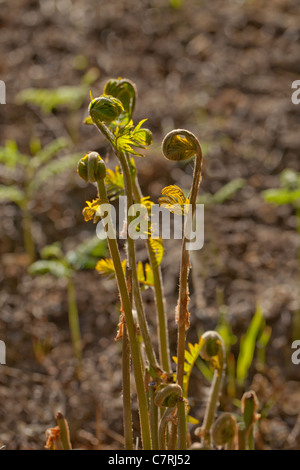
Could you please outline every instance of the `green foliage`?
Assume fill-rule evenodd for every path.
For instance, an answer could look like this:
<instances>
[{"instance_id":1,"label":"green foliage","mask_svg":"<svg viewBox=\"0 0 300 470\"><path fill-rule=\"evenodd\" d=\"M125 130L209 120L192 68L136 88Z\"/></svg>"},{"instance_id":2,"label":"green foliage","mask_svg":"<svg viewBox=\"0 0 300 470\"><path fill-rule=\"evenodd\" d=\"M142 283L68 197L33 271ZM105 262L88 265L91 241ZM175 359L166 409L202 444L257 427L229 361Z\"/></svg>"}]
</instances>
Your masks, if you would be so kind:
<instances>
[{"instance_id":1,"label":"green foliage","mask_svg":"<svg viewBox=\"0 0 300 470\"><path fill-rule=\"evenodd\" d=\"M140 121L138 125L135 128L132 121L131 121L126 125L122 127L117 126L114 132L116 141L116 145L117 149L122 151L122 152L141 157L145 156L141 153L136 151L133 147L142 149L146 149L150 145L152 144L152 136L151 132L147 129L140 126L147 120L145 119Z\"/></svg>"},{"instance_id":2,"label":"green foliage","mask_svg":"<svg viewBox=\"0 0 300 470\"><path fill-rule=\"evenodd\" d=\"M22 191L16 186L15 185L11 185L10 187L4 185L0 185L0 203L3 202L13 202L21 207L24 199L24 195Z\"/></svg>"},{"instance_id":3,"label":"green foliage","mask_svg":"<svg viewBox=\"0 0 300 470\"><path fill-rule=\"evenodd\" d=\"M151 267L147 262L144 267L142 262L140 260L137 265L137 272L139 283L140 283L146 288L155 286L154 285L153 272Z\"/></svg>"},{"instance_id":4,"label":"green foliage","mask_svg":"<svg viewBox=\"0 0 300 470\"><path fill-rule=\"evenodd\" d=\"M52 109L64 107L72 111L74 111L80 108L89 90L89 85L84 83L77 86L63 86L52 90L48 89L30 88L22 90L16 97L16 104L21 105L27 103L40 107L43 113L48 114L54 110Z\"/></svg>"},{"instance_id":5,"label":"green foliage","mask_svg":"<svg viewBox=\"0 0 300 470\"><path fill-rule=\"evenodd\" d=\"M198 204L204 204L208 205L217 204L222 204L235 195L236 192L241 189L245 186L246 182L243 178L234 179L222 187L214 194L206 193L200 196L198 196L197 201Z\"/></svg>"},{"instance_id":6,"label":"green foliage","mask_svg":"<svg viewBox=\"0 0 300 470\"><path fill-rule=\"evenodd\" d=\"M185 204L189 204L189 199L186 198L182 190L176 185L171 185L162 189L162 196L158 199L159 205L167 209L171 212L175 214L180 215L185 213Z\"/></svg>"},{"instance_id":7,"label":"green foliage","mask_svg":"<svg viewBox=\"0 0 300 470\"><path fill-rule=\"evenodd\" d=\"M184 0L169 0L170 6L174 8L175 9L180 9L182 6Z\"/></svg>"},{"instance_id":8,"label":"green foliage","mask_svg":"<svg viewBox=\"0 0 300 470\"><path fill-rule=\"evenodd\" d=\"M142 262L138 262L137 267L137 273L139 282L144 288L153 287L154 283L153 274L151 266L147 262L144 267ZM112 258L105 259L99 260L96 266L96 270L101 274L111 279L115 277L115 270ZM125 258L122 263L123 272L125 273L127 261Z\"/></svg>"},{"instance_id":9,"label":"green foliage","mask_svg":"<svg viewBox=\"0 0 300 470\"><path fill-rule=\"evenodd\" d=\"M28 272L32 275L43 275L49 273L53 276L57 278L68 278L72 275L72 271L63 261L53 260L38 260L31 265L28 269Z\"/></svg>"},{"instance_id":10,"label":"green foliage","mask_svg":"<svg viewBox=\"0 0 300 470\"><path fill-rule=\"evenodd\" d=\"M69 141L63 138L59 138L42 148L39 139L31 139L30 143L31 155L21 154L15 141L7 141L4 146L0 147L0 166L5 184L0 184L0 203L12 202L18 205L22 211L23 221L23 233L25 249L32 262L35 258L35 250L31 227L32 224L30 211L31 203L35 198L42 185L52 177L63 172L68 169L73 167L78 158L79 154L71 154L60 157L56 157L58 153L69 145Z\"/></svg>"},{"instance_id":11,"label":"green foliage","mask_svg":"<svg viewBox=\"0 0 300 470\"><path fill-rule=\"evenodd\" d=\"M0 163L8 168L14 169L17 165L17 164L26 165L28 161L29 157L19 152L16 141L11 140L7 140L4 146L0 147Z\"/></svg>"},{"instance_id":12,"label":"green foliage","mask_svg":"<svg viewBox=\"0 0 300 470\"><path fill-rule=\"evenodd\" d=\"M110 169L107 169L105 181L106 186L108 195L111 200L117 199L119 196L124 194L124 180L123 175L121 171L120 166L117 165L114 171Z\"/></svg>"},{"instance_id":13,"label":"green foliage","mask_svg":"<svg viewBox=\"0 0 300 470\"><path fill-rule=\"evenodd\" d=\"M71 154L52 160L60 151L68 146L69 142L65 139L59 138L37 151L33 156L20 153L16 143L12 141L7 141L3 147L0 147L0 169L2 165L10 170L7 179L9 179L9 187L6 188L6 197L1 197L1 199L10 200L19 204L21 199L22 193L22 200L31 199L43 183L53 176L73 166L74 162L78 160L78 154ZM24 184L20 184L20 180L23 180ZM22 175L20 178L20 171ZM2 193L4 192L2 187Z\"/></svg>"},{"instance_id":14,"label":"green foliage","mask_svg":"<svg viewBox=\"0 0 300 470\"><path fill-rule=\"evenodd\" d=\"M40 275L49 273L58 278L68 278L76 271L84 269L94 269L100 257L106 256L107 252L107 244L106 240L99 240L96 235L95 237L89 238L74 249L69 251L65 255L63 252L60 243L57 242L47 246L42 249L40 254L42 259L35 262L29 267L29 273L33 275Z\"/></svg>"},{"instance_id":15,"label":"green foliage","mask_svg":"<svg viewBox=\"0 0 300 470\"><path fill-rule=\"evenodd\" d=\"M66 259L69 265L75 270L90 269L94 269L99 259L105 257L107 254L107 240L99 240L97 236L95 236L88 239L80 244L73 250L68 251L66 254Z\"/></svg>"},{"instance_id":16,"label":"green foliage","mask_svg":"<svg viewBox=\"0 0 300 470\"><path fill-rule=\"evenodd\" d=\"M123 125L128 124L131 119L134 110L136 99L136 89L134 84L129 80L120 78L118 79L112 79L108 80L104 88L104 93L120 100L123 106L124 110L118 117L118 124Z\"/></svg>"},{"instance_id":17,"label":"green foliage","mask_svg":"<svg viewBox=\"0 0 300 470\"><path fill-rule=\"evenodd\" d=\"M249 369L253 361L256 344L263 332L265 328L265 321L264 317L263 312L260 306L257 306L256 311L252 319L245 335L241 338L240 345L240 350L237 361L236 374L237 379L237 383L241 386L243 385L248 375Z\"/></svg>"},{"instance_id":18,"label":"green foliage","mask_svg":"<svg viewBox=\"0 0 300 470\"><path fill-rule=\"evenodd\" d=\"M155 262L154 264L155 266L159 266L161 264L163 257L164 252L164 248L162 239L158 238L150 238L149 240L151 248L153 252L155 258Z\"/></svg>"},{"instance_id":19,"label":"green foliage","mask_svg":"<svg viewBox=\"0 0 300 470\"><path fill-rule=\"evenodd\" d=\"M188 391L190 376L193 368L197 360L198 360L200 351L202 347L201 337L200 336L199 342L194 344L188 343L188 349L185 350L184 356L185 360L184 365L184 372L183 391L183 395L186 399L188 396ZM176 365L177 363L177 357L173 355L173 359L175 363Z\"/></svg>"},{"instance_id":20,"label":"green foliage","mask_svg":"<svg viewBox=\"0 0 300 470\"><path fill-rule=\"evenodd\" d=\"M290 169L286 169L281 172L280 178L280 187L277 189L269 189L262 192L263 199L268 202L277 205L293 204L295 207L299 207L300 203L300 173L294 170Z\"/></svg>"}]
</instances>

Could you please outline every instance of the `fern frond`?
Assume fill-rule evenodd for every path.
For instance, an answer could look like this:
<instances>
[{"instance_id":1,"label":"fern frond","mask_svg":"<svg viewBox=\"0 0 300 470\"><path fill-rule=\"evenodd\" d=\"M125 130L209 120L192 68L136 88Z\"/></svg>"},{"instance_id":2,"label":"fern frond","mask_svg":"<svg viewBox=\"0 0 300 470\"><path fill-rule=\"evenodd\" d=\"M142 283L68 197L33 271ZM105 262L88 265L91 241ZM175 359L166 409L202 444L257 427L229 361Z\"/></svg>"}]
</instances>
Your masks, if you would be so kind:
<instances>
[{"instance_id":1,"label":"fern frond","mask_svg":"<svg viewBox=\"0 0 300 470\"><path fill-rule=\"evenodd\" d=\"M110 279L114 278L115 276L115 270L113 262L114 261L110 258L106 258L108 259L103 259L99 260L95 268L99 273L106 276ZM126 264L126 258L122 263L122 267L125 274Z\"/></svg>"},{"instance_id":2,"label":"fern frond","mask_svg":"<svg viewBox=\"0 0 300 470\"><path fill-rule=\"evenodd\" d=\"M162 196L158 199L159 205L167 209L171 212L178 215L185 214L186 210L184 205L189 204L189 199L185 197L183 191L176 185L170 185L162 189Z\"/></svg>"},{"instance_id":3,"label":"fern frond","mask_svg":"<svg viewBox=\"0 0 300 470\"><path fill-rule=\"evenodd\" d=\"M105 182L107 189L108 194L110 199L113 200L118 198L119 196L124 194L124 180L123 175L119 166L116 166L114 171L110 169L107 169L106 174Z\"/></svg>"},{"instance_id":4,"label":"fern frond","mask_svg":"<svg viewBox=\"0 0 300 470\"><path fill-rule=\"evenodd\" d=\"M159 266L161 264L164 252L164 248L162 239L160 238L150 238L149 240L151 249L154 255L155 259L155 267Z\"/></svg>"},{"instance_id":5,"label":"fern frond","mask_svg":"<svg viewBox=\"0 0 300 470\"><path fill-rule=\"evenodd\" d=\"M143 119L136 127L133 126L133 122L131 120L125 127L116 127L114 132L116 139L116 144L118 149L125 153L131 154L137 156L143 157L144 155L141 153L136 151L133 147L141 149L145 149L152 144L152 136L151 132L147 129L140 126L147 120Z\"/></svg>"},{"instance_id":6,"label":"fern frond","mask_svg":"<svg viewBox=\"0 0 300 470\"><path fill-rule=\"evenodd\" d=\"M200 336L199 342L194 344L188 343L188 349L185 350L184 374L183 389L183 395L186 399L188 395L188 390L190 377L192 370L199 356L200 351L202 347L202 342ZM173 359L176 364L177 364L177 357L175 356L174 355Z\"/></svg>"},{"instance_id":7,"label":"fern frond","mask_svg":"<svg viewBox=\"0 0 300 470\"><path fill-rule=\"evenodd\" d=\"M138 281L146 288L155 286L154 285L153 272L151 267L147 262L145 265L145 269L144 267L142 263L143 262L138 262L137 267L137 271Z\"/></svg>"}]
</instances>

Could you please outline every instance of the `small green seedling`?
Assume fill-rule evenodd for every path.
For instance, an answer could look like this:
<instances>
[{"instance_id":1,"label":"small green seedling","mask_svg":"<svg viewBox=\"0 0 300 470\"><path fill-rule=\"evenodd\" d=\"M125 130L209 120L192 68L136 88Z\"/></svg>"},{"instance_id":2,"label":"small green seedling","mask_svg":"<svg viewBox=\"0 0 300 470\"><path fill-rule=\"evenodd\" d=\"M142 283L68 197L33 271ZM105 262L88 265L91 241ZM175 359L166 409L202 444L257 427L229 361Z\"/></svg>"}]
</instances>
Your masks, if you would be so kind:
<instances>
[{"instance_id":1,"label":"small green seedling","mask_svg":"<svg viewBox=\"0 0 300 470\"><path fill-rule=\"evenodd\" d=\"M53 141L49 144L42 148L39 140L35 139L31 140L31 155L24 154L19 151L16 142L12 141L7 141L4 147L0 147L0 158L1 178L4 184L0 184L0 203L12 202L18 205L21 210L22 216L23 235L25 250L31 263L36 257L35 243L33 237L32 222L33 205L43 184L51 178L70 168L74 165L74 161L78 160L78 154L70 154L56 158L56 155L68 146L69 142L64 137Z\"/></svg>"},{"instance_id":2,"label":"small green seedling","mask_svg":"<svg viewBox=\"0 0 300 470\"><path fill-rule=\"evenodd\" d=\"M63 279L67 280L68 290L68 309L69 323L74 351L75 356L77 360L78 369L80 372L82 356L82 345L76 296L76 292L74 284L74 277L77 271L85 269L94 269L99 259L107 255L107 246L106 241L100 241L97 237L93 237L79 245L73 250L71 250L64 254L59 243L55 243L44 247L41 251L41 259L33 263L28 269L30 275L43 275L48 273L59 279Z\"/></svg>"}]
</instances>

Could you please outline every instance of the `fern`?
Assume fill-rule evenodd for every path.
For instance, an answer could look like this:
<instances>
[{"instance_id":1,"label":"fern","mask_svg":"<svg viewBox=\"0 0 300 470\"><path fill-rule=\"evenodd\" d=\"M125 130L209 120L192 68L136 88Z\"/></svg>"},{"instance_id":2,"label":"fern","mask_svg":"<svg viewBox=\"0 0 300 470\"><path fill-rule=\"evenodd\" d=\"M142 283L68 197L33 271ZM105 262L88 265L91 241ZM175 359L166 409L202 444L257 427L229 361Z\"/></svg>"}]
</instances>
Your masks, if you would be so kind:
<instances>
[{"instance_id":1,"label":"fern","mask_svg":"<svg viewBox=\"0 0 300 470\"><path fill-rule=\"evenodd\" d=\"M151 267L147 262L144 269L142 262L138 262L137 267L137 273L139 282L146 288L155 286L154 285L153 272Z\"/></svg>"},{"instance_id":2,"label":"fern","mask_svg":"<svg viewBox=\"0 0 300 470\"><path fill-rule=\"evenodd\" d=\"M188 351L186 348L185 352L184 373L183 390L183 394L186 399L188 395L188 390L190 377L192 370L199 356L200 351L202 347L202 342L200 336L199 342L194 344L188 343ZM173 359L176 364L177 364L177 357L175 356L174 355Z\"/></svg>"},{"instance_id":3,"label":"fern","mask_svg":"<svg viewBox=\"0 0 300 470\"><path fill-rule=\"evenodd\" d=\"M133 147L145 149L152 144L152 137L151 133L148 129L140 127L147 119L143 119L136 127L133 126L133 122L131 121L125 126L121 128L117 126L114 132L116 140L116 145L117 149L125 153L131 154L137 156L143 157L143 154L133 149Z\"/></svg>"},{"instance_id":4,"label":"fern","mask_svg":"<svg viewBox=\"0 0 300 470\"><path fill-rule=\"evenodd\" d=\"M107 169L105 181L106 186L109 198L112 200L117 199L119 196L124 194L124 180L123 175L119 166L116 166L114 171L110 169Z\"/></svg>"},{"instance_id":5,"label":"fern","mask_svg":"<svg viewBox=\"0 0 300 470\"><path fill-rule=\"evenodd\" d=\"M146 288L154 286L153 272L150 265L147 262L144 267L141 261L137 265L138 281ZM103 259L99 260L96 266L96 270L101 274L106 276L110 279L115 278L115 269L113 264L113 260L110 258L106 258L108 259ZM123 272L125 273L127 261L125 258L122 263Z\"/></svg>"},{"instance_id":6,"label":"fern","mask_svg":"<svg viewBox=\"0 0 300 470\"><path fill-rule=\"evenodd\" d=\"M160 265L161 264L164 252L164 248L162 239L160 238L150 238L149 241L152 252L154 254L155 260L154 267L156 267Z\"/></svg>"},{"instance_id":7,"label":"fern","mask_svg":"<svg viewBox=\"0 0 300 470\"><path fill-rule=\"evenodd\" d=\"M183 191L176 185L171 185L162 189L162 196L158 199L159 205L167 209L171 212L178 215L185 214L185 205L189 203L189 199L185 197Z\"/></svg>"}]
</instances>

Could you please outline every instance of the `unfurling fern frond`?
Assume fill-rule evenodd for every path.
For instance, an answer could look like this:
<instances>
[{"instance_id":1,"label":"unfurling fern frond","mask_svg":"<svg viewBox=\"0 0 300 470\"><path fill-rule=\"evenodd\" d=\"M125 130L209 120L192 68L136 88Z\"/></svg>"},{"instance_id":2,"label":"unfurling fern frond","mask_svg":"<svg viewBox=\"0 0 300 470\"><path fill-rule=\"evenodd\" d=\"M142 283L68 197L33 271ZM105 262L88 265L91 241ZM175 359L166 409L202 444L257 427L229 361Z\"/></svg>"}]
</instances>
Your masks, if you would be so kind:
<instances>
[{"instance_id":1,"label":"unfurling fern frond","mask_svg":"<svg viewBox=\"0 0 300 470\"><path fill-rule=\"evenodd\" d=\"M103 259L99 260L95 268L99 273L106 276L110 279L114 278L115 274L115 270L113 262L114 261L110 258L106 258L108 259ZM125 274L126 264L126 258L122 263L122 267Z\"/></svg>"},{"instance_id":2,"label":"unfurling fern frond","mask_svg":"<svg viewBox=\"0 0 300 470\"><path fill-rule=\"evenodd\" d=\"M133 122L131 120L125 127L117 127L114 132L116 140L117 149L125 153L137 156L143 157L143 154L133 149L135 147L141 149L145 149L152 144L152 136L151 132L147 129L140 126L147 120L143 119L136 127L133 126Z\"/></svg>"},{"instance_id":3,"label":"unfurling fern frond","mask_svg":"<svg viewBox=\"0 0 300 470\"><path fill-rule=\"evenodd\" d=\"M110 199L113 200L117 199L119 196L124 194L124 180L123 175L119 166L116 166L114 171L110 169L107 169L106 172L105 185L106 183L107 192Z\"/></svg>"},{"instance_id":4,"label":"unfurling fern frond","mask_svg":"<svg viewBox=\"0 0 300 470\"><path fill-rule=\"evenodd\" d=\"M87 206L83 209L82 213L86 222L91 220L95 223L99 222L100 217L98 213L97 212L100 207L101 203L100 199L99 198L92 201L93 202L87 201L86 202Z\"/></svg>"},{"instance_id":5,"label":"unfurling fern frond","mask_svg":"<svg viewBox=\"0 0 300 470\"><path fill-rule=\"evenodd\" d=\"M137 269L138 281L146 288L154 286L153 273L150 266L147 262L144 267L141 261L137 265ZM114 278L115 274L115 270L112 258L103 259L99 260L95 268L99 273L106 276L110 279ZM126 259L122 261L122 267L125 275L127 260Z\"/></svg>"},{"instance_id":6,"label":"unfurling fern frond","mask_svg":"<svg viewBox=\"0 0 300 470\"><path fill-rule=\"evenodd\" d=\"M188 351L186 348L185 353L184 371L183 392L183 396L187 399L188 393L189 381L192 370L199 356L200 351L202 347L202 342L200 336L199 342L194 344L188 343ZM177 357L175 356L174 355L173 359L176 364L177 364Z\"/></svg>"},{"instance_id":7,"label":"unfurling fern frond","mask_svg":"<svg viewBox=\"0 0 300 470\"><path fill-rule=\"evenodd\" d=\"M145 268L142 263L143 262L138 262L137 266L137 270L138 280L145 288L152 287L154 286L153 272L151 266L147 263L145 264Z\"/></svg>"},{"instance_id":8,"label":"unfurling fern frond","mask_svg":"<svg viewBox=\"0 0 300 470\"><path fill-rule=\"evenodd\" d=\"M155 259L154 267L156 267L160 265L161 264L164 252L164 248L162 239L160 238L150 238L149 240L151 249L154 255Z\"/></svg>"},{"instance_id":9,"label":"unfurling fern frond","mask_svg":"<svg viewBox=\"0 0 300 470\"><path fill-rule=\"evenodd\" d=\"M186 209L185 205L189 205L189 199L185 197L183 191L176 185L171 185L162 189L162 196L158 199L159 205L167 209L174 214L181 215L186 213Z\"/></svg>"}]
</instances>

